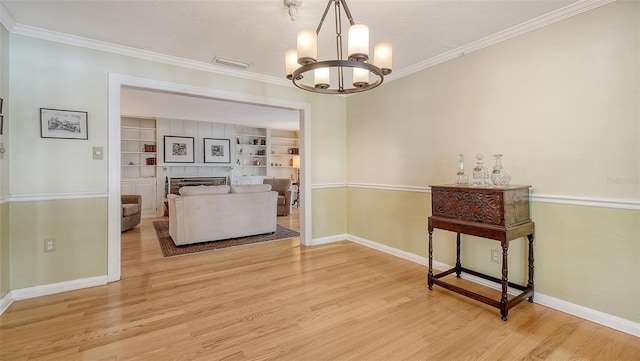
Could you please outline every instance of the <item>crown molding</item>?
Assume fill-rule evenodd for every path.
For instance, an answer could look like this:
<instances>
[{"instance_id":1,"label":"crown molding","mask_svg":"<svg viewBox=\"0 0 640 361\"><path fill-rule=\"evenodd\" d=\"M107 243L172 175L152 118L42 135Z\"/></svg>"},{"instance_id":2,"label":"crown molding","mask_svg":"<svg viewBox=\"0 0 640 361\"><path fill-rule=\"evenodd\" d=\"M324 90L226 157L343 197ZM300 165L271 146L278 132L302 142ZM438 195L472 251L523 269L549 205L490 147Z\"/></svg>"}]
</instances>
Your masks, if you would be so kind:
<instances>
[{"instance_id":1,"label":"crown molding","mask_svg":"<svg viewBox=\"0 0 640 361\"><path fill-rule=\"evenodd\" d=\"M206 63L200 62L178 57L130 47L118 45L111 43L48 30L21 24L15 23L9 30L13 34L31 37L84 48L102 51L157 62L203 71L229 76L279 85L290 86L294 87L287 79L264 75L251 72L229 69ZM4 16L0 20L4 23ZM3 15L7 11L2 11Z\"/></svg>"},{"instance_id":2,"label":"crown molding","mask_svg":"<svg viewBox=\"0 0 640 361\"><path fill-rule=\"evenodd\" d=\"M3 5L0 2L0 21L10 33L96 50L158 62L208 72L283 86L294 87L291 82L283 78L270 76L240 70L222 68L215 65L139 49L43 29L17 23ZM412 74L456 58L554 23L610 3L617 0L583 0L496 33L479 40L394 72L384 79L389 82Z\"/></svg>"},{"instance_id":3,"label":"crown molding","mask_svg":"<svg viewBox=\"0 0 640 361\"><path fill-rule=\"evenodd\" d=\"M391 74L388 81L392 81L412 74L465 55L488 47L546 26L554 23L585 12L616 1L617 0L583 0L567 6L493 34L479 40L441 54L403 69Z\"/></svg>"},{"instance_id":4,"label":"crown molding","mask_svg":"<svg viewBox=\"0 0 640 361\"><path fill-rule=\"evenodd\" d=\"M10 33L15 26L15 24L16 24L14 19L10 13L7 10L1 2L0 5L0 22Z\"/></svg>"}]
</instances>

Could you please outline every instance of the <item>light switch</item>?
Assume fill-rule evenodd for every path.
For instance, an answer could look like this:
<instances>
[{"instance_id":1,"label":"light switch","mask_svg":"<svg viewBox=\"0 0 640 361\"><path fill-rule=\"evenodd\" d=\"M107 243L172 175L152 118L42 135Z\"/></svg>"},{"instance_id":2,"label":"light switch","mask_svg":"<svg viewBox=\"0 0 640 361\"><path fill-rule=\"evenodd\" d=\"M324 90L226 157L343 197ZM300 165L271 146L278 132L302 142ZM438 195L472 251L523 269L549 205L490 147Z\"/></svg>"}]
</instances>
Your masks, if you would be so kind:
<instances>
[{"instance_id":1,"label":"light switch","mask_svg":"<svg viewBox=\"0 0 640 361\"><path fill-rule=\"evenodd\" d=\"M103 154L103 147L93 147L93 159L96 160L100 160L104 159Z\"/></svg>"}]
</instances>

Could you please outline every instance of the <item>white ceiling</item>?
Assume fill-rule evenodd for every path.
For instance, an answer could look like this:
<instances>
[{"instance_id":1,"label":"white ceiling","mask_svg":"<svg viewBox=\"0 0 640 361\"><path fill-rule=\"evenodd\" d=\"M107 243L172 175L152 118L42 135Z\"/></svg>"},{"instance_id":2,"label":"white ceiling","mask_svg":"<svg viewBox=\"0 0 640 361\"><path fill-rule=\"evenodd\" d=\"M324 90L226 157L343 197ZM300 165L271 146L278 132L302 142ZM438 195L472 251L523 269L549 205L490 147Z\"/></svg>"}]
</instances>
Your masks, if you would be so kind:
<instances>
[{"instance_id":1,"label":"white ceiling","mask_svg":"<svg viewBox=\"0 0 640 361\"><path fill-rule=\"evenodd\" d=\"M298 10L299 20L292 21L282 0L165 0L159 1L145 0L95 1L82 0L60 1L47 0L13 1L0 1L18 27L41 29L153 52L208 64L217 56L234 59L251 64L244 72L276 79L284 79L284 52L295 47L295 33L302 28L316 28L328 0L303 0ZM429 0L417 1L347 0L355 22L369 25L371 47L378 42L391 42L393 46L393 71L389 80L432 60L523 24L540 19L560 9L589 1L577 0ZM329 12L319 36L319 58L324 61L335 57L335 35L333 11ZM343 34L348 31L348 23L343 13ZM297 122L297 112L284 112ZM133 104L126 104L131 110L143 111ZM264 121L265 108L256 109ZM159 97L163 94L143 94L139 96ZM204 106L203 99L193 101Z\"/></svg>"}]
</instances>

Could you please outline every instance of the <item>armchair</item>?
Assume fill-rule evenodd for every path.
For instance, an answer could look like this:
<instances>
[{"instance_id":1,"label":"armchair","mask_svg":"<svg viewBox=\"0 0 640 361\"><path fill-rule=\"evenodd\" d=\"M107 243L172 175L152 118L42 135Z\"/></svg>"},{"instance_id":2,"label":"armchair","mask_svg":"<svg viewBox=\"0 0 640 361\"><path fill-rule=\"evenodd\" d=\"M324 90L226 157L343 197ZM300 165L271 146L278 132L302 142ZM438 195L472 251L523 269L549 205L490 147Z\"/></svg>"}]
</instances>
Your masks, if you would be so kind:
<instances>
[{"instance_id":1,"label":"armchair","mask_svg":"<svg viewBox=\"0 0 640 361\"><path fill-rule=\"evenodd\" d=\"M141 217L142 203L142 199L141 195L121 195L122 211L121 228L121 232L127 231L134 228L140 223Z\"/></svg>"},{"instance_id":2,"label":"armchair","mask_svg":"<svg viewBox=\"0 0 640 361\"><path fill-rule=\"evenodd\" d=\"M291 213L292 203L292 192L292 181L289 179L263 179L263 184L270 184L272 188L272 191L276 191L278 194L277 207L277 216L286 216Z\"/></svg>"}]
</instances>

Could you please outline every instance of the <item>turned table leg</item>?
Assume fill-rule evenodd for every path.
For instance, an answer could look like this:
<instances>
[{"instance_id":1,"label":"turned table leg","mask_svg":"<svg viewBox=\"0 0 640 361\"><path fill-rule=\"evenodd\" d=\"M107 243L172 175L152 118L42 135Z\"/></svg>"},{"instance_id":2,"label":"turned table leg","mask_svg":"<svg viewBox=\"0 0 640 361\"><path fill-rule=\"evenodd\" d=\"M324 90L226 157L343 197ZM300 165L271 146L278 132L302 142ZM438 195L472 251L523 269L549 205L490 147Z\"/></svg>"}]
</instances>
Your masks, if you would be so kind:
<instances>
[{"instance_id":1,"label":"turned table leg","mask_svg":"<svg viewBox=\"0 0 640 361\"><path fill-rule=\"evenodd\" d=\"M427 281L429 290L433 290L433 269L432 265L433 261L433 247L432 240L433 228L429 226L428 232L429 236L428 247L428 270Z\"/></svg>"},{"instance_id":2,"label":"turned table leg","mask_svg":"<svg viewBox=\"0 0 640 361\"><path fill-rule=\"evenodd\" d=\"M535 235L531 234L527 236L528 240L528 280L527 287L530 288L532 293L528 300L531 304L533 302L534 282L534 259L533 246L534 236Z\"/></svg>"},{"instance_id":3,"label":"turned table leg","mask_svg":"<svg viewBox=\"0 0 640 361\"><path fill-rule=\"evenodd\" d=\"M461 238L460 233L457 233L456 242L456 265L455 263L456 274L457 278L460 278L461 274L461 265L460 258Z\"/></svg>"},{"instance_id":4,"label":"turned table leg","mask_svg":"<svg viewBox=\"0 0 640 361\"><path fill-rule=\"evenodd\" d=\"M507 306L508 276L508 248L509 242L509 240L502 241L502 268L501 289L502 293L500 303L501 317L503 321L506 321L508 312Z\"/></svg>"}]
</instances>

